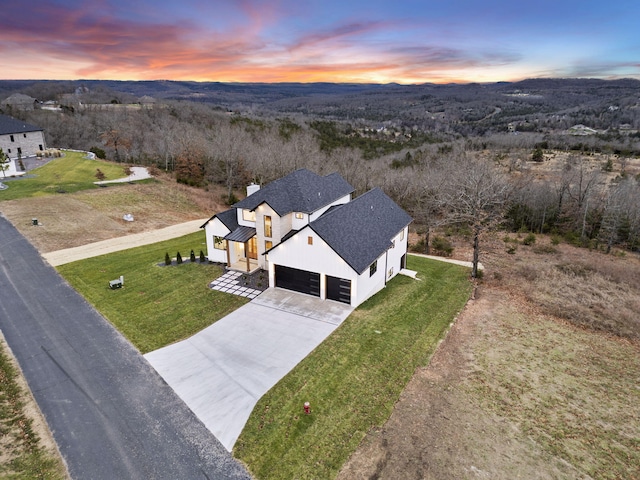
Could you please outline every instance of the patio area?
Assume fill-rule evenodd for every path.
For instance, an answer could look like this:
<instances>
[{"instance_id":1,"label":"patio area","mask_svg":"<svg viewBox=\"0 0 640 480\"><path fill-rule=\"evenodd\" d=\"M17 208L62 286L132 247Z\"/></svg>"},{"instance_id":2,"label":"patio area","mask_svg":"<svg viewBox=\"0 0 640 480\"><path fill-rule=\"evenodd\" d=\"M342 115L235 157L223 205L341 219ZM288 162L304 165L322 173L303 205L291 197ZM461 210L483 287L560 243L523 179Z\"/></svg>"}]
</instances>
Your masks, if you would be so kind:
<instances>
[{"instance_id":1,"label":"patio area","mask_svg":"<svg viewBox=\"0 0 640 480\"><path fill-rule=\"evenodd\" d=\"M268 288L268 279L265 271L258 269L251 274L228 270L222 275L210 283L209 287L214 290L245 297L251 300L255 298Z\"/></svg>"}]
</instances>

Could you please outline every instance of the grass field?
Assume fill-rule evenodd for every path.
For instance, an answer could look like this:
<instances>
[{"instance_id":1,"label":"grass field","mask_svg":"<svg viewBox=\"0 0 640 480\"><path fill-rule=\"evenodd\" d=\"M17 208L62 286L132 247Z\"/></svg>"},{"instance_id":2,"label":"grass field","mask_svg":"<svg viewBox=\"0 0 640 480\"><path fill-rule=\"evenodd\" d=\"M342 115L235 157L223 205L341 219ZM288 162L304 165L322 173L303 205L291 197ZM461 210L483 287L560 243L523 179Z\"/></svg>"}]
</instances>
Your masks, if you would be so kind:
<instances>
[{"instance_id":1,"label":"grass field","mask_svg":"<svg viewBox=\"0 0 640 480\"><path fill-rule=\"evenodd\" d=\"M222 273L219 266L184 263L178 266L164 266L165 252L174 258L179 250L183 259L188 259L191 249L198 256L201 249L205 249L203 232L198 232L181 238L80 261L58 267L59 272L122 333L144 354L148 352L186 338L208 326L245 303L247 299L210 290L207 284ZM124 285L123 289L109 290L108 281L124 275Z\"/></svg>"},{"instance_id":2,"label":"grass field","mask_svg":"<svg viewBox=\"0 0 640 480\"><path fill-rule=\"evenodd\" d=\"M86 154L78 152L65 151L65 156L51 161L45 165L29 172L34 178L24 178L6 182L9 188L0 192L0 201L29 197L49 195L60 193L70 193L82 190L100 188L92 183L97 181L96 174L98 168L105 174L107 179L113 179L125 177L124 166L98 160L90 160L85 158Z\"/></svg>"},{"instance_id":3,"label":"grass field","mask_svg":"<svg viewBox=\"0 0 640 480\"><path fill-rule=\"evenodd\" d=\"M370 429L383 425L402 391L417 367L425 365L456 315L463 307L470 295L471 285L468 281L468 269L453 265L410 256L408 268L419 271L421 282L399 275L383 290L359 307L333 334L258 402L234 449L234 454L248 465L252 473L259 479L316 479L333 478ZM303 414L303 404L307 401L311 403L312 415Z\"/></svg>"}]
</instances>

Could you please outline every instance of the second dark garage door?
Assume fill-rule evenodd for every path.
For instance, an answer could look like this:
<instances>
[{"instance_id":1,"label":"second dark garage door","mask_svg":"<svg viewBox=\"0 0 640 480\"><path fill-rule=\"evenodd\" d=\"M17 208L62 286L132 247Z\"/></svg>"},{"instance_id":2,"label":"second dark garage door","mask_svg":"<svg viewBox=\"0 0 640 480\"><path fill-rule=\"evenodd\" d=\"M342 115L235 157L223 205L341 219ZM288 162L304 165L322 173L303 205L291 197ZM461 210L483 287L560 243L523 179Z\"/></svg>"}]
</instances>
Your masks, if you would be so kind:
<instances>
[{"instance_id":1,"label":"second dark garage door","mask_svg":"<svg viewBox=\"0 0 640 480\"><path fill-rule=\"evenodd\" d=\"M334 300L344 303L350 304L351 300L351 280L328 276L326 278L327 286L326 284L327 291L326 295L327 299Z\"/></svg>"},{"instance_id":2,"label":"second dark garage door","mask_svg":"<svg viewBox=\"0 0 640 480\"><path fill-rule=\"evenodd\" d=\"M279 265L275 265L275 281L276 287L284 288L302 293L313 295L319 297L320 295L320 274L313 272L296 269Z\"/></svg>"}]
</instances>

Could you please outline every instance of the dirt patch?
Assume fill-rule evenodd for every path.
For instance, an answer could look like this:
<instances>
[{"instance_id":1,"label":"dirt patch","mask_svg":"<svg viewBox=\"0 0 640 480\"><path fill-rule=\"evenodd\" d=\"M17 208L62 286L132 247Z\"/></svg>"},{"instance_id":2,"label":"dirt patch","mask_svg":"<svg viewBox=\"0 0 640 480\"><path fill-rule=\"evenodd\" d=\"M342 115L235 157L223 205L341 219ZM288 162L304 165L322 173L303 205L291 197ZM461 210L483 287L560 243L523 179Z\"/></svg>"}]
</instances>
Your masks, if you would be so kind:
<instances>
[{"instance_id":1,"label":"dirt patch","mask_svg":"<svg viewBox=\"0 0 640 480\"><path fill-rule=\"evenodd\" d=\"M178 184L172 179L160 176L157 183L143 184L125 184L76 193L22 199L0 203L0 210L37 249L44 253L78 246L122 236L154 230L200 218L206 218L227 208L221 200L223 191L216 188L206 191ZM133 214L134 222L123 221L123 216L128 213ZM39 226L32 226L32 218L37 218Z\"/></svg>"},{"instance_id":2,"label":"dirt patch","mask_svg":"<svg viewBox=\"0 0 640 480\"><path fill-rule=\"evenodd\" d=\"M516 255L507 254L500 240L488 239L482 260L487 268L477 299L468 304L426 368L418 369L383 428L369 433L339 474L338 479L449 479L472 478L510 479L517 478L640 478L640 452L637 447L640 433L640 392L636 383L640 375L640 346L637 342L576 326L566 319L550 316L547 301L538 301L530 294L538 288L546 270L560 264L587 263L602 275L612 279L625 262L638 271L637 259L623 259L561 245L552 253L536 254L533 247L521 247ZM556 298L564 298L570 290L576 298L589 289L585 283L567 283L555 284ZM640 298L637 290L624 283L625 294ZM544 294L552 296L552 285Z\"/></svg>"}]
</instances>

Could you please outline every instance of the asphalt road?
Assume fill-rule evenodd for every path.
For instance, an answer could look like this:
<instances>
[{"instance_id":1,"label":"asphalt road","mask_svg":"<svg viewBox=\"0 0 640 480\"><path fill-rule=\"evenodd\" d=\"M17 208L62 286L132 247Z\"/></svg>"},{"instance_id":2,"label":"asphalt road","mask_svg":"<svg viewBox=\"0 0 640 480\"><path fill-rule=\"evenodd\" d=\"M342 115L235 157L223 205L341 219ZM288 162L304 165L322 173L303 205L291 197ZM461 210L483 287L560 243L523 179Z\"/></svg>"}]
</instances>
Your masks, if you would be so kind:
<instances>
[{"instance_id":1,"label":"asphalt road","mask_svg":"<svg viewBox=\"0 0 640 480\"><path fill-rule=\"evenodd\" d=\"M122 336L57 274L55 270L44 262L38 253L4 217L0 214L0 326L51 429L73 479L250 479L248 473L230 455L127 340Z\"/></svg>"}]
</instances>

